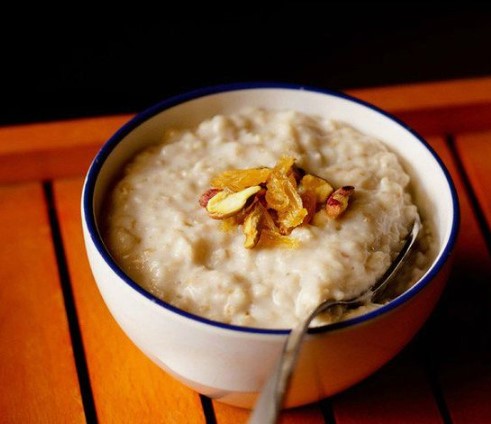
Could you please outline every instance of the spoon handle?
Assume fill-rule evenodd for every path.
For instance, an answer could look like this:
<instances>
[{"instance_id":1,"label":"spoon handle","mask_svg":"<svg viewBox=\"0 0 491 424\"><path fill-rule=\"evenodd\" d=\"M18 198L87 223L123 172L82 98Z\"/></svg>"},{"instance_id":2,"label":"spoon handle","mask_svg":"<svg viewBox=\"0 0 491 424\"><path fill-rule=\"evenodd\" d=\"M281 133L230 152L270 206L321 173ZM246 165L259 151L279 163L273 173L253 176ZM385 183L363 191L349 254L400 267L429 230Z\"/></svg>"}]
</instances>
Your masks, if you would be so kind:
<instances>
[{"instance_id":1,"label":"spoon handle","mask_svg":"<svg viewBox=\"0 0 491 424\"><path fill-rule=\"evenodd\" d=\"M250 424L272 424L276 423L282 405L283 399L289 383L302 343L304 337L312 320L321 312L331 307L340 303L339 301L324 302L310 314L308 318L293 328L287 337L282 353L272 373L265 384L257 401L248 422Z\"/></svg>"}]
</instances>

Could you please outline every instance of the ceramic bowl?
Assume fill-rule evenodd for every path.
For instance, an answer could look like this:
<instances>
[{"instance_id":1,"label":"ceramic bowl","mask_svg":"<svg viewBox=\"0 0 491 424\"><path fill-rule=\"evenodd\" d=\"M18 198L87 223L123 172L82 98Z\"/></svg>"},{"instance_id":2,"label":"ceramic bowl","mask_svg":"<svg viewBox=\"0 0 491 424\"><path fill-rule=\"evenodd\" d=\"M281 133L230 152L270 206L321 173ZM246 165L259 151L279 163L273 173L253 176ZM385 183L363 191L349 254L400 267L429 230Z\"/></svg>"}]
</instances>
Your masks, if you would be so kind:
<instances>
[{"instance_id":1,"label":"ceramic bowl","mask_svg":"<svg viewBox=\"0 0 491 424\"><path fill-rule=\"evenodd\" d=\"M238 327L208 320L180 310L158 299L130 279L118 266L107 251L99 232L100 216L104 214L103 201L109 188L125 162L141 149L160 140L163 129L169 126L192 126L219 113L234 113L245 107L260 107L272 109L291 109L341 120L385 142L400 158L406 170L411 176L417 202L419 198L421 213L433 220L438 246L438 254L430 268L417 284L396 299L378 309L348 320L317 328L307 335L285 402L286 407L303 405L334 394L355 384L371 374L397 354L411 339L424 323L434 307L444 287L448 272L450 254L455 243L459 218L457 196L448 173L435 153L421 137L395 118L373 106L340 93L297 86L274 84L244 84L206 88L168 99L135 116L107 141L95 158L87 174L82 194L82 220L87 253L95 280L108 309L126 334L152 361L186 385L207 396L237 406L252 407L256 398L281 351L289 330Z\"/></svg>"}]
</instances>

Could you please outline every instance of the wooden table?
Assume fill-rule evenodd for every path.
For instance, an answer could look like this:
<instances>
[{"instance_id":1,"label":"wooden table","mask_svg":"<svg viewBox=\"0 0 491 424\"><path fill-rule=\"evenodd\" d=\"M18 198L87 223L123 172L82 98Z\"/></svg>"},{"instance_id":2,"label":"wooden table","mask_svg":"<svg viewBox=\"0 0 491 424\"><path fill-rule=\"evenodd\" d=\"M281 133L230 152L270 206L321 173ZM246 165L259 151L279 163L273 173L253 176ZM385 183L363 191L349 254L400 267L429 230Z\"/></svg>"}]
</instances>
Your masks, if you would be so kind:
<instances>
[{"instance_id":1,"label":"wooden table","mask_svg":"<svg viewBox=\"0 0 491 424\"><path fill-rule=\"evenodd\" d=\"M249 412L210 400L185 387L151 363L124 335L106 309L91 275L83 247L79 208L82 179L91 159L104 141L131 116L126 115L24 125L0 128L0 414L0 423L94 423L241 423L247 420ZM462 223L452 274L446 291L430 321L404 351L377 373L352 389L317 404L283 413L281 423L491 423L491 264L490 260L491 188L491 78L353 90L349 92L394 113L426 137L450 170L459 192L462 214Z\"/></svg>"}]
</instances>

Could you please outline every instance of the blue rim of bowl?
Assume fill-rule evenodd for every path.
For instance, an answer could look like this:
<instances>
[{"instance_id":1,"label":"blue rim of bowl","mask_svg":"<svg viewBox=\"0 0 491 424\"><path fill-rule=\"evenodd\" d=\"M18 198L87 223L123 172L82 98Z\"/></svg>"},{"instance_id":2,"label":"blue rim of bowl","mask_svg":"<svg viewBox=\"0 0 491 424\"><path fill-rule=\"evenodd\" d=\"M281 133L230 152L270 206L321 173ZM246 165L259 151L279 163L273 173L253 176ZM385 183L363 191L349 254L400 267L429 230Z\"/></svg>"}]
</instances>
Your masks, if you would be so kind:
<instances>
[{"instance_id":1,"label":"blue rim of bowl","mask_svg":"<svg viewBox=\"0 0 491 424\"><path fill-rule=\"evenodd\" d=\"M390 119L412 134L432 155L444 174L450 189L453 206L453 219L451 231L448 241L437 261L428 273L413 286L396 298L374 310L346 320L309 329L309 334L317 334L344 328L364 323L380 316L400 306L413 297L426 286L438 273L447 261L455 245L460 221L459 203L455 187L448 171L442 161L433 149L419 134L402 121L385 111L369 103L338 91L297 84L269 82L248 82L217 85L198 89L175 96L162 101L137 114L119 129L114 134L101 148L94 159L87 173L84 185L82 197L84 218L91 238L100 255L111 269L127 284L149 300L167 309L184 317L215 327L240 332L277 335L284 335L289 333L291 329L284 329L248 327L228 324L208 319L182 310L158 298L144 289L123 272L106 249L97 228L92 202L97 178L105 160L120 141L128 134L142 123L159 113L176 105L210 95L233 91L263 89L295 90L312 92L341 98L364 106Z\"/></svg>"}]
</instances>

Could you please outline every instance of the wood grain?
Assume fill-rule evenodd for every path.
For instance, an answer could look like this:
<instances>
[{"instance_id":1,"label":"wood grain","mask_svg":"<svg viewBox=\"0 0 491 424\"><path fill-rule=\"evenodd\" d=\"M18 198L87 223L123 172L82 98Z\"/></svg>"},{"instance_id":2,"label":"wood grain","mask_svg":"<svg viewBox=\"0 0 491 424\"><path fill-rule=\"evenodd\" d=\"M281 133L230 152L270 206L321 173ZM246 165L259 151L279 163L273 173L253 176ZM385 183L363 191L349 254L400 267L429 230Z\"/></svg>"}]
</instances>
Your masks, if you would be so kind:
<instances>
[{"instance_id":1,"label":"wood grain","mask_svg":"<svg viewBox=\"0 0 491 424\"><path fill-rule=\"evenodd\" d=\"M423 83L351 90L347 93L373 104L393 114L415 130L425 135L443 135L458 132L488 129L491 121L491 77Z\"/></svg>"},{"instance_id":2,"label":"wood grain","mask_svg":"<svg viewBox=\"0 0 491 424\"><path fill-rule=\"evenodd\" d=\"M73 289L96 409L97 416L101 423L111 422L144 423L204 423L204 415L198 394L179 383L151 362L125 335L110 314L99 293L91 273L84 249L79 208L82 184L82 179L56 181L54 188L55 196Z\"/></svg>"},{"instance_id":3,"label":"wood grain","mask_svg":"<svg viewBox=\"0 0 491 424\"><path fill-rule=\"evenodd\" d=\"M475 78L408 84L385 86L347 90L349 94L358 97L394 113L451 108L457 108L472 105L488 105L491 101L491 77L483 77L479 78Z\"/></svg>"},{"instance_id":4,"label":"wood grain","mask_svg":"<svg viewBox=\"0 0 491 424\"><path fill-rule=\"evenodd\" d=\"M28 125L0 127L0 182L13 182L35 180L45 180L70 176L79 176L85 173L99 148L121 126L129 119L130 115L90 118L55 122L28 124Z\"/></svg>"},{"instance_id":5,"label":"wood grain","mask_svg":"<svg viewBox=\"0 0 491 424\"><path fill-rule=\"evenodd\" d=\"M85 423L85 418L75 365L55 256L41 184L32 183L25 185L0 186L0 217L1 227L0 262L0 381L2 385L0 392L0 422L25 423Z\"/></svg>"}]
</instances>

